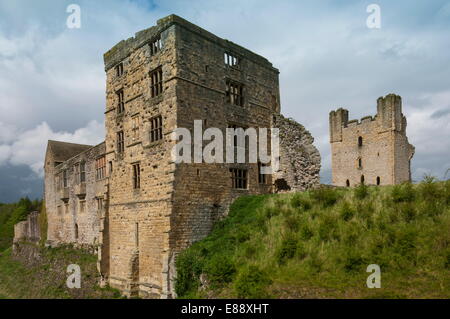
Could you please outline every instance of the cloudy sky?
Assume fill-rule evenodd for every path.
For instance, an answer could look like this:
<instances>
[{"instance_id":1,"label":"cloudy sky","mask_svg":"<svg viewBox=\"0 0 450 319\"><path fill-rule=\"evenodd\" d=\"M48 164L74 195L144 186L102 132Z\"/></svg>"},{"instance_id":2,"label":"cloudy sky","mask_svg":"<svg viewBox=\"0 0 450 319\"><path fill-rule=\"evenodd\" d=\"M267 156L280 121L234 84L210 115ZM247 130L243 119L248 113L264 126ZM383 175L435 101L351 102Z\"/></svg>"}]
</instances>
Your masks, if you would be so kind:
<instances>
[{"instance_id":1,"label":"cloudy sky","mask_svg":"<svg viewBox=\"0 0 450 319\"><path fill-rule=\"evenodd\" d=\"M125 0L92 1L72 0L0 0L0 201L13 201L22 196L41 197L43 160L47 140L51 139L91 144L99 143L104 137L105 79L102 55L117 42L155 24L158 18L174 13L222 37L228 39L268 58L280 71L282 113L303 124L311 132L322 155L322 182L330 182L330 149L328 141L328 112L341 106L349 109L351 119L376 114L376 98L395 92L403 97L403 111L408 120L408 137L417 150L412 163L414 180L419 180L428 172L442 179L450 163L450 1L431 0L427 1L394 0L374 1L329 0L319 1L293 1L229 0L225 1L167 0L163 1ZM367 28L367 6L377 3L381 10L381 29ZM66 26L69 4L78 4L81 9L81 29L71 29Z\"/></svg>"}]
</instances>

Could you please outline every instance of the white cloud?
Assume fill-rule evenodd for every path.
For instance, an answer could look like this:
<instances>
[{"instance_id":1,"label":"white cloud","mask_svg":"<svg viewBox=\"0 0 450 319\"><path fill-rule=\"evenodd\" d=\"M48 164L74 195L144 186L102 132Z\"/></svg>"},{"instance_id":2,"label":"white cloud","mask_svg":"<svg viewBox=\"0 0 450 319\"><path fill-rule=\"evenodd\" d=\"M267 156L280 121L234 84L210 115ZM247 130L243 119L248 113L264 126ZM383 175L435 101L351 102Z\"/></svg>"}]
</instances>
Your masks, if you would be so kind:
<instances>
[{"instance_id":1,"label":"white cloud","mask_svg":"<svg viewBox=\"0 0 450 319\"><path fill-rule=\"evenodd\" d=\"M104 138L104 124L96 121L90 121L87 126L76 130L72 133L63 131L56 132L52 130L48 124L44 122L29 130L24 131L19 134L8 144L0 144L0 164L9 163L15 165L20 165L24 164L29 166L38 176L43 176L43 170L45 151L48 140L55 140L76 143L94 145L101 142Z\"/></svg>"}]
</instances>

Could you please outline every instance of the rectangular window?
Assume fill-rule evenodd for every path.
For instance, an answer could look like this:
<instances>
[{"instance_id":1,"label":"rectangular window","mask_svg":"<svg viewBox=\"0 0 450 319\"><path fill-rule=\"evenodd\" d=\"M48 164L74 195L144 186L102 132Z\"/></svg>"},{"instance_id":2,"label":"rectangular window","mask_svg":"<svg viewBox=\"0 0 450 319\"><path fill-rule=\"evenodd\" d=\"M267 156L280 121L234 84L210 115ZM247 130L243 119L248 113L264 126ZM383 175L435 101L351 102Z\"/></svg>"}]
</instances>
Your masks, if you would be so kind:
<instances>
[{"instance_id":1,"label":"rectangular window","mask_svg":"<svg viewBox=\"0 0 450 319\"><path fill-rule=\"evenodd\" d=\"M162 127L162 116L158 116L151 119L150 120L150 142L154 142L162 139L163 138Z\"/></svg>"},{"instance_id":2,"label":"rectangular window","mask_svg":"<svg viewBox=\"0 0 450 319\"><path fill-rule=\"evenodd\" d=\"M232 184L232 188L237 189L247 189L248 183L248 173L246 169L239 169L234 168L230 169Z\"/></svg>"},{"instance_id":3,"label":"rectangular window","mask_svg":"<svg viewBox=\"0 0 450 319\"><path fill-rule=\"evenodd\" d=\"M153 40L150 44L150 55L152 56L154 55L162 49L162 42L160 36L159 36Z\"/></svg>"},{"instance_id":4,"label":"rectangular window","mask_svg":"<svg viewBox=\"0 0 450 319\"><path fill-rule=\"evenodd\" d=\"M227 80L226 85L226 94L227 102L231 104L239 106L243 106L244 105L243 92L243 85L239 83L231 81L232 80Z\"/></svg>"},{"instance_id":5,"label":"rectangular window","mask_svg":"<svg viewBox=\"0 0 450 319\"><path fill-rule=\"evenodd\" d=\"M97 181L102 179L106 177L106 160L104 155L96 160L96 179Z\"/></svg>"},{"instance_id":6,"label":"rectangular window","mask_svg":"<svg viewBox=\"0 0 450 319\"><path fill-rule=\"evenodd\" d=\"M97 198L97 210L100 211L103 209L103 198Z\"/></svg>"},{"instance_id":7,"label":"rectangular window","mask_svg":"<svg viewBox=\"0 0 450 319\"><path fill-rule=\"evenodd\" d=\"M81 162L80 165L80 174L79 178L81 183L84 183L86 180L86 164L85 162Z\"/></svg>"},{"instance_id":8,"label":"rectangular window","mask_svg":"<svg viewBox=\"0 0 450 319\"><path fill-rule=\"evenodd\" d=\"M122 88L121 90L117 91L117 100L118 98L117 113L119 114L123 113L125 109L124 102L124 92Z\"/></svg>"},{"instance_id":9,"label":"rectangular window","mask_svg":"<svg viewBox=\"0 0 450 319\"><path fill-rule=\"evenodd\" d=\"M111 175L113 171L113 162L111 161L109 161L109 175Z\"/></svg>"},{"instance_id":10,"label":"rectangular window","mask_svg":"<svg viewBox=\"0 0 450 319\"><path fill-rule=\"evenodd\" d=\"M158 67L158 68L151 72L150 71L151 87L151 97L155 97L162 93L163 89L162 71L162 67Z\"/></svg>"},{"instance_id":11,"label":"rectangular window","mask_svg":"<svg viewBox=\"0 0 450 319\"><path fill-rule=\"evenodd\" d=\"M261 184L267 184L267 174L263 174L262 171L262 170L263 167L267 167L267 164L264 164L260 162L258 162L258 182Z\"/></svg>"},{"instance_id":12,"label":"rectangular window","mask_svg":"<svg viewBox=\"0 0 450 319\"><path fill-rule=\"evenodd\" d=\"M139 130L140 120L139 116L136 116L132 118L132 135L135 140L139 139Z\"/></svg>"},{"instance_id":13,"label":"rectangular window","mask_svg":"<svg viewBox=\"0 0 450 319\"><path fill-rule=\"evenodd\" d=\"M119 153L123 153L124 151L124 135L123 131L121 131L117 133L117 152Z\"/></svg>"},{"instance_id":14,"label":"rectangular window","mask_svg":"<svg viewBox=\"0 0 450 319\"><path fill-rule=\"evenodd\" d=\"M74 164L74 171L75 183L78 184L80 183L79 175L80 169L80 165L81 164L78 163Z\"/></svg>"},{"instance_id":15,"label":"rectangular window","mask_svg":"<svg viewBox=\"0 0 450 319\"><path fill-rule=\"evenodd\" d=\"M61 178L60 174L59 174L55 176L55 182L56 190L58 190L58 192L61 188Z\"/></svg>"},{"instance_id":16,"label":"rectangular window","mask_svg":"<svg viewBox=\"0 0 450 319\"><path fill-rule=\"evenodd\" d=\"M237 66L239 64L240 60L238 57L233 54L226 52L224 54L224 61L226 65L233 66Z\"/></svg>"},{"instance_id":17,"label":"rectangular window","mask_svg":"<svg viewBox=\"0 0 450 319\"><path fill-rule=\"evenodd\" d=\"M116 65L116 75L119 77L123 75L124 71L123 63L118 63L120 64Z\"/></svg>"},{"instance_id":18,"label":"rectangular window","mask_svg":"<svg viewBox=\"0 0 450 319\"><path fill-rule=\"evenodd\" d=\"M84 200L80 200L79 203L79 213L82 214L85 212L86 201Z\"/></svg>"},{"instance_id":19,"label":"rectangular window","mask_svg":"<svg viewBox=\"0 0 450 319\"><path fill-rule=\"evenodd\" d=\"M65 170L63 172L63 187L66 188L68 187L68 172L69 171Z\"/></svg>"},{"instance_id":20,"label":"rectangular window","mask_svg":"<svg viewBox=\"0 0 450 319\"><path fill-rule=\"evenodd\" d=\"M140 187L140 164L138 163L132 165L133 169L133 188L135 189L139 189Z\"/></svg>"}]
</instances>

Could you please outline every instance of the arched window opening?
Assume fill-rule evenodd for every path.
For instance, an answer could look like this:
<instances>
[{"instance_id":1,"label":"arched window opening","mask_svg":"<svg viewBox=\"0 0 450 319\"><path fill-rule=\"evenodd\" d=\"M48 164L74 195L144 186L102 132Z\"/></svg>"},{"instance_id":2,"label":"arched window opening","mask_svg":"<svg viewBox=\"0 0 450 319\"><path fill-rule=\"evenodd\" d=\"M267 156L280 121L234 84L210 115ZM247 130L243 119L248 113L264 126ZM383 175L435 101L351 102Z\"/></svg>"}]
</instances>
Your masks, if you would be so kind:
<instances>
[{"instance_id":1,"label":"arched window opening","mask_svg":"<svg viewBox=\"0 0 450 319\"><path fill-rule=\"evenodd\" d=\"M376 179L376 184L379 185L380 185L381 181L379 175Z\"/></svg>"},{"instance_id":2,"label":"arched window opening","mask_svg":"<svg viewBox=\"0 0 450 319\"><path fill-rule=\"evenodd\" d=\"M75 238L77 241L78 238L78 234L79 236L78 231L78 226L79 225L75 224Z\"/></svg>"},{"instance_id":3,"label":"arched window opening","mask_svg":"<svg viewBox=\"0 0 450 319\"><path fill-rule=\"evenodd\" d=\"M350 187L350 182L347 178L346 182L346 186L349 187Z\"/></svg>"},{"instance_id":4,"label":"arched window opening","mask_svg":"<svg viewBox=\"0 0 450 319\"><path fill-rule=\"evenodd\" d=\"M362 166L362 159L360 158L358 158L358 168L360 168L361 170Z\"/></svg>"},{"instance_id":5,"label":"arched window opening","mask_svg":"<svg viewBox=\"0 0 450 319\"><path fill-rule=\"evenodd\" d=\"M365 178L363 174L361 177L361 184L364 184L365 180Z\"/></svg>"},{"instance_id":6,"label":"arched window opening","mask_svg":"<svg viewBox=\"0 0 450 319\"><path fill-rule=\"evenodd\" d=\"M363 144L363 139L360 135L358 138L358 145L360 148Z\"/></svg>"}]
</instances>

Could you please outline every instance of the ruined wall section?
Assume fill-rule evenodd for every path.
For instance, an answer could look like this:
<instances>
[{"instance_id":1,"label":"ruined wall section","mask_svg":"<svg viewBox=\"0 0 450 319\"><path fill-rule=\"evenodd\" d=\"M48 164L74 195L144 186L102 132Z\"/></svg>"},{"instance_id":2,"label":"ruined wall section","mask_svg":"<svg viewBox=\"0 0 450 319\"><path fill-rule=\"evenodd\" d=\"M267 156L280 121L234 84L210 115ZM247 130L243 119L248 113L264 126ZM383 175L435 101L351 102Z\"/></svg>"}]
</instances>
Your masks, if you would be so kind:
<instances>
[{"instance_id":1,"label":"ruined wall section","mask_svg":"<svg viewBox=\"0 0 450 319\"><path fill-rule=\"evenodd\" d=\"M23 242L22 241L35 243L39 242L41 236L40 232L39 221L38 222L39 212L37 211L33 211L28 215L26 220L20 222L14 225L14 236L13 243Z\"/></svg>"},{"instance_id":2,"label":"ruined wall section","mask_svg":"<svg viewBox=\"0 0 450 319\"><path fill-rule=\"evenodd\" d=\"M103 199L105 195L105 186L108 182L106 177L97 181L96 172L96 160L105 154L105 144L102 143L69 159L55 167L53 176L55 191L52 195L49 194L46 203L47 207L55 207L48 215L48 244L55 246L62 244L73 244L81 246L96 246L99 242L99 232L100 228L99 218L102 213L101 210L106 208L98 206L98 198ZM81 163L85 163L85 182L81 182L79 173L75 167L80 167ZM67 187L63 186L64 171L67 175Z\"/></svg>"},{"instance_id":3,"label":"ruined wall section","mask_svg":"<svg viewBox=\"0 0 450 319\"><path fill-rule=\"evenodd\" d=\"M313 145L314 139L310 133L303 126L292 119L285 118L281 114L274 117L273 126L279 128L280 146L280 171L274 174L274 179L275 191L304 191L311 188L317 187L320 183L320 177L321 157L317 148Z\"/></svg>"}]
</instances>

